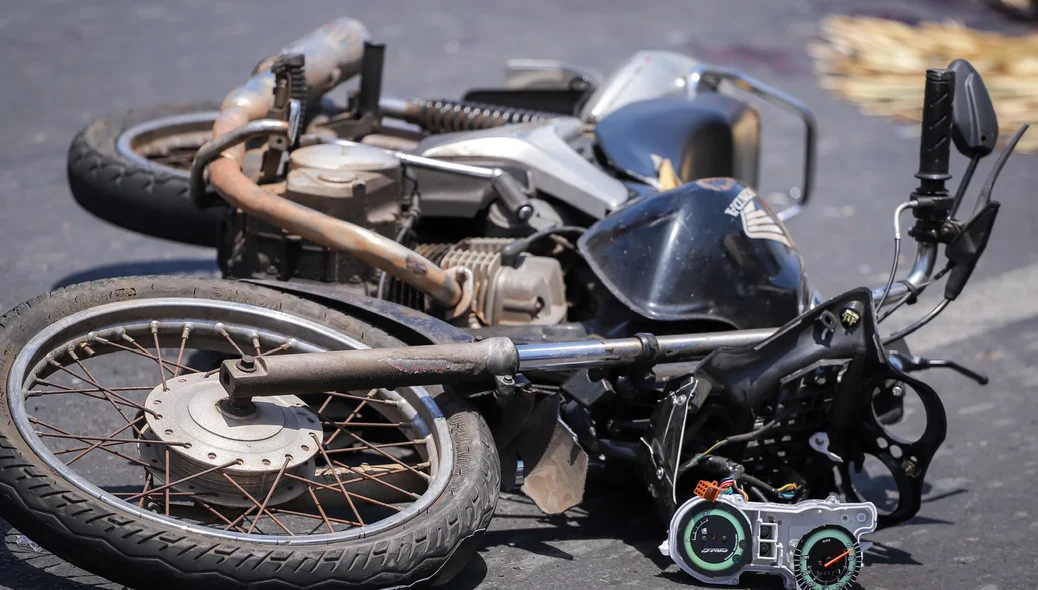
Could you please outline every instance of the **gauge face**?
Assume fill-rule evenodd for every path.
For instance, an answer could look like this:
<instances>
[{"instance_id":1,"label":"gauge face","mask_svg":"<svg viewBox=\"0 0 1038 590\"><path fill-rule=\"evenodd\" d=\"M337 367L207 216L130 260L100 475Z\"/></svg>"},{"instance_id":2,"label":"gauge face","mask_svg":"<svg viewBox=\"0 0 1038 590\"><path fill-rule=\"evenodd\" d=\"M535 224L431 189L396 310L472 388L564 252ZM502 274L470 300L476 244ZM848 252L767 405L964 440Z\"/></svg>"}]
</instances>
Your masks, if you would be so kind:
<instances>
[{"instance_id":1,"label":"gauge face","mask_svg":"<svg viewBox=\"0 0 1038 590\"><path fill-rule=\"evenodd\" d=\"M698 572L709 578L726 578L741 570L749 560L751 541L749 521L737 508L723 502L703 502L684 516L679 524L683 549L683 559L685 563Z\"/></svg>"},{"instance_id":2,"label":"gauge face","mask_svg":"<svg viewBox=\"0 0 1038 590\"><path fill-rule=\"evenodd\" d=\"M824 526L814 530L803 537L794 552L794 567L799 590L845 590L851 586L859 573L862 562L861 550L853 535L840 526Z\"/></svg>"}]
</instances>

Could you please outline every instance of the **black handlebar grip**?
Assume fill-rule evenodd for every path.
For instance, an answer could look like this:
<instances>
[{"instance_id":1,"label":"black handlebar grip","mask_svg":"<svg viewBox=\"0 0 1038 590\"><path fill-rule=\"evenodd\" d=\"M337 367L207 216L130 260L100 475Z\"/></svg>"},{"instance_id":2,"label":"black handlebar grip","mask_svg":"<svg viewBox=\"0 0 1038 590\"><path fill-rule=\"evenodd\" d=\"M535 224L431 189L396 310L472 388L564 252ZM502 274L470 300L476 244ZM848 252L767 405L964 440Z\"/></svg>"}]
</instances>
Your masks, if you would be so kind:
<instances>
[{"instance_id":1,"label":"black handlebar grip","mask_svg":"<svg viewBox=\"0 0 1038 590\"><path fill-rule=\"evenodd\" d=\"M915 176L921 181L920 192L929 195L940 194L945 191L944 182L952 177L949 173L949 160L951 139L952 110L955 85L955 74L952 70L942 69L927 69L921 129L920 156L919 172Z\"/></svg>"},{"instance_id":2,"label":"black handlebar grip","mask_svg":"<svg viewBox=\"0 0 1038 590\"><path fill-rule=\"evenodd\" d=\"M528 220L532 215L534 210L522 184L509 173L501 171L492 178L491 183L494 189L509 212L522 221Z\"/></svg>"}]
</instances>

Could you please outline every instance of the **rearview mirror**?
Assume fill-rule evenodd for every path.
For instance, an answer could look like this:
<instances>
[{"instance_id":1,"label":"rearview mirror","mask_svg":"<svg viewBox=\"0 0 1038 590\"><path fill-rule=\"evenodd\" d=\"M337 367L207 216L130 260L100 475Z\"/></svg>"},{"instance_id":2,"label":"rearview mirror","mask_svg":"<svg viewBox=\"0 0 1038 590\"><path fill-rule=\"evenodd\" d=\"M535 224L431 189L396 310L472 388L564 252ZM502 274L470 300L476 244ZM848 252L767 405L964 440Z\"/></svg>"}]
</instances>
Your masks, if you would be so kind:
<instances>
[{"instance_id":1,"label":"rearview mirror","mask_svg":"<svg viewBox=\"0 0 1038 590\"><path fill-rule=\"evenodd\" d=\"M956 59L948 66L955 74L955 88L953 106L952 137L959 152L970 158L977 156L982 157L992 153L998 138L998 122L990 96L980 75L968 61L961 59Z\"/></svg>"}]
</instances>

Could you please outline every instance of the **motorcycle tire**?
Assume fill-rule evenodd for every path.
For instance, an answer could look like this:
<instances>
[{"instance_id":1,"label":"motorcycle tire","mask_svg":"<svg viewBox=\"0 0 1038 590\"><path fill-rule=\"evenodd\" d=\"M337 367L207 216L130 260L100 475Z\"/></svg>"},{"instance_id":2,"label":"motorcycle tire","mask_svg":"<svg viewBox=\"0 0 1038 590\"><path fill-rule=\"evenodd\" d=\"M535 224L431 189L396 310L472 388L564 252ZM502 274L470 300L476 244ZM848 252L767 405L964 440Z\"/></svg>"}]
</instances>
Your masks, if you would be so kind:
<instances>
[{"instance_id":1,"label":"motorcycle tire","mask_svg":"<svg viewBox=\"0 0 1038 590\"><path fill-rule=\"evenodd\" d=\"M90 123L76 135L69 148L67 159L68 182L75 200L86 210L101 219L120 227L151 236L188 244L215 247L219 240L221 224L229 211L225 206L197 209L189 200L189 170L197 149L211 137L211 129L220 105L214 101L168 104L126 111Z\"/></svg>"},{"instance_id":2,"label":"motorcycle tire","mask_svg":"<svg viewBox=\"0 0 1038 590\"><path fill-rule=\"evenodd\" d=\"M294 536L279 533L269 519L254 532L239 516L241 534L233 531L232 512L206 493L213 505L228 513L214 528L179 516L186 509L166 495L164 511L157 507L162 469L146 464L141 432L130 441L139 454L98 438L72 441L124 449L122 458L103 453L90 460L111 460L114 471L142 469L148 474L138 501L122 487L93 487L92 480L113 477L111 471L71 463L70 454L39 449L58 444L74 428L86 428L99 418L98 411L69 411L70 388L49 391L66 394L25 398L41 384L39 374L55 360L89 376L95 395L82 401L113 415L133 389L100 384L107 375L81 367L122 357L112 375L129 375L126 361L138 360L157 370L140 394L163 376L162 387L184 377L209 378L202 372L180 374L179 357L162 353L149 356L149 352L176 346L180 327L194 326L184 340L219 343L218 332L252 351L247 335L262 339L269 353L291 354L295 346L331 349L327 342L359 342L361 347L400 346L401 342L379 328L316 303L255 285L220 280L155 276L108 279L68 287L21 304L0 318L0 516L47 550L88 571L133 588L217 589L386 588L420 583L441 584L470 558L490 521L499 495L500 465L489 427L477 412L442 388L404 388L369 391L367 397L390 396L415 417L410 424L426 428L427 490L408 506L382 520L365 520L350 501L359 523L336 526L314 496L311 512L316 509L331 531ZM266 480L270 489L263 506L253 499L263 522L264 507L292 527L291 514L271 499L280 479ZM268 348L267 334L278 333L290 347L284 351ZM42 420L40 404L57 397L55 417ZM83 338L91 345L75 347L77 358L62 344ZM325 405L314 413L322 425L309 427L320 431L330 423L323 413ZM178 398L164 397L163 411L173 415ZM170 450L166 450L164 481L170 481ZM177 495L190 496L182 480L175 480ZM381 485L356 479L338 487L359 482L379 490ZM186 513L197 519L201 500ZM132 436L128 416L121 437ZM326 432L318 447L332 448ZM135 422L150 419L141 407ZM63 374L55 368L46 379L55 380Z\"/></svg>"}]
</instances>

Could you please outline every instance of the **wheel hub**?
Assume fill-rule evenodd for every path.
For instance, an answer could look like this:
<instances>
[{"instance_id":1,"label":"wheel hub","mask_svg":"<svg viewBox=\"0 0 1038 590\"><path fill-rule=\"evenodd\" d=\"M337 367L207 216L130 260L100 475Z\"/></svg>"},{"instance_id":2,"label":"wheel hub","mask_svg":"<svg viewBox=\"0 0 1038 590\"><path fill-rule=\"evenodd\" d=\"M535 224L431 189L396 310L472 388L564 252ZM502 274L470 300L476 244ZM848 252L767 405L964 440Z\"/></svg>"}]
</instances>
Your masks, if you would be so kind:
<instances>
[{"instance_id":1,"label":"wheel hub","mask_svg":"<svg viewBox=\"0 0 1038 590\"><path fill-rule=\"evenodd\" d=\"M142 442L137 445L141 459L151 465L156 487L166 484L167 456L169 479L175 491L195 495L211 504L238 507L249 507L270 497L267 504L275 505L291 500L305 491L306 487L285 474L311 479L315 471L314 459L323 440L323 431L319 420L298 397L286 395L258 398L249 409L231 407L217 376L197 373L169 379L152 390L145 401L147 427L142 429ZM269 491L276 481L278 485L272 495Z\"/></svg>"}]
</instances>

